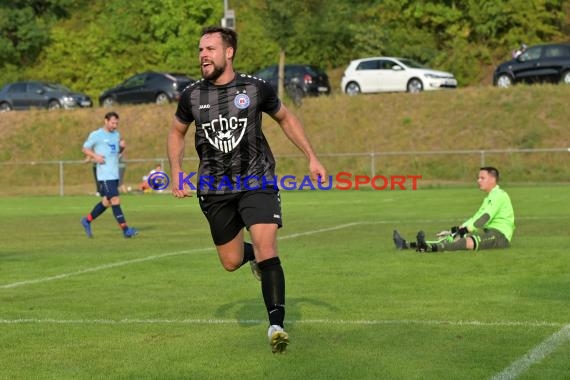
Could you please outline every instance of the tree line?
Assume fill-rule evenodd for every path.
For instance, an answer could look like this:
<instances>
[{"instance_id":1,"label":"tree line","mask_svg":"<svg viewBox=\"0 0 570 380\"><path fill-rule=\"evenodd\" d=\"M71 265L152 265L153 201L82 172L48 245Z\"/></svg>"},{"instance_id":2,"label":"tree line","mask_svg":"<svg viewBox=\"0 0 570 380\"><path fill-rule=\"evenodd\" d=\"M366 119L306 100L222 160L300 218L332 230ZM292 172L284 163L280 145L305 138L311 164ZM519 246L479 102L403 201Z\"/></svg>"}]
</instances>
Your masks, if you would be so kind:
<instances>
[{"instance_id":1,"label":"tree line","mask_svg":"<svg viewBox=\"0 0 570 380\"><path fill-rule=\"evenodd\" d=\"M511 51L523 43L529 45L543 42L568 41L570 30L570 0L288 0L226 0L236 15L236 29L240 37L235 67L238 71L251 72L277 62L282 52L288 61L314 64L326 70L345 67L350 60L363 57L386 55L412 58L436 68L453 72L463 87L480 83L488 73L489 68L508 58ZM224 0L216 0L0 0L0 85L16 80L37 79L58 82L96 97L100 92L141 71L154 70L185 73L196 78L200 77L197 46L202 26L219 25L224 13Z\"/></svg>"}]
</instances>

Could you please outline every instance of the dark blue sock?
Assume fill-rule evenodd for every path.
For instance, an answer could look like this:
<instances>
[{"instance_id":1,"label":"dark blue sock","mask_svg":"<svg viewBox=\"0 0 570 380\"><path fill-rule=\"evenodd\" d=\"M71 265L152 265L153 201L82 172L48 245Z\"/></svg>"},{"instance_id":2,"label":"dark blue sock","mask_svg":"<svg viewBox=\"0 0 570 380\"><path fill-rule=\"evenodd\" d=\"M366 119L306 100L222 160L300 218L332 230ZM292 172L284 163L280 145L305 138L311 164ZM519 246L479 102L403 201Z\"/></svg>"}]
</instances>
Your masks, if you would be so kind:
<instances>
[{"instance_id":1,"label":"dark blue sock","mask_svg":"<svg viewBox=\"0 0 570 380\"><path fill-rule=\"evenodd\" d=\"M241 265L243 265L250 261L255 260L253 245L251 243L245 242L244 243L244 257Z\"/></svg>"},{"instance_id":2,"label":"dark blue sock","mask_svg":"<svg viewBox=\"0 0 570 380\"><path fill-rule=\"evenodd\" d=\"M112 210L115 217L120 226L123 230L127 228L127 226L126 221L121 208L120 205L112 205Z\"/></svg>"},{"instance_id":3,"label":"dark blue sock","mask_svg":"<svg viewBox=\"0 0 570 380\"><path fill-rule=\"evenodd\" d=\"M105 212L106 208L107 207L103 206L102 202L97 203L91 212L87 217L88 221L90 222L95 219L99 216L104 212Z\"/></svg>"}]
</instances>

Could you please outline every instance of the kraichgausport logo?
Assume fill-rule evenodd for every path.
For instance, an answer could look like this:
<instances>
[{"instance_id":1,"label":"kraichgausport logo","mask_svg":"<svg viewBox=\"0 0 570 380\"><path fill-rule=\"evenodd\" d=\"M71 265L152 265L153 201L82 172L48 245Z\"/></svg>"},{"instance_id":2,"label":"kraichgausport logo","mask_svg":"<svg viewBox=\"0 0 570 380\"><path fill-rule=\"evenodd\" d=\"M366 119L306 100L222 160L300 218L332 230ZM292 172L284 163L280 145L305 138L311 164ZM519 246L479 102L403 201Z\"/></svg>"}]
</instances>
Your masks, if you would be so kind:
<instances>
[{"instance_id":1,"label":"kraichgausport logo","mask_svg":"<svg viewBox=\"0 0 570 380\"><path fill-rule=\"evenodd\" d=\"M312 181L310 176L297 177L292 175L277 176L270 178L263 176L240 176L232 177L224 176L217 181L213 176L197 176L196 171L188 174L178 173L179 191L186 187L193 191L201 190L220 191L241 191L274 188L286 190L359 190L365 187L369 187L375 190L417 190L417 180L422 179L422 175L393 175L389 176L377 175L372 177L365 175L354 175L348 172L340 172L335 175L329 175L325 181L320 180L316 182ZM149 186L155 190L163 190L168 187L170 181L168 175L162 172L154 172L148 179Z\"/></svg>"}]
</instances>

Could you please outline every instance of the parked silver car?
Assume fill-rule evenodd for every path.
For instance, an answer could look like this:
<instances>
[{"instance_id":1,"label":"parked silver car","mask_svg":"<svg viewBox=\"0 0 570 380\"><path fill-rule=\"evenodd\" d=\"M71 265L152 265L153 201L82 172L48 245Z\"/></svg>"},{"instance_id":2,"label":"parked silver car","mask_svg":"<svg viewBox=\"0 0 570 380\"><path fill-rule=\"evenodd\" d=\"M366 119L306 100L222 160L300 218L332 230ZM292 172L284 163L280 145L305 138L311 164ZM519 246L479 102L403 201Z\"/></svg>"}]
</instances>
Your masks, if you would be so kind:
<instances>
[{"instance_id":1,"label":"parked silver car","mask_svg":"<svg viewBox=\"0 0 570 380\"><path fill-rule=\"evenodd\" d=\"M409 92L414 93L426 90L434 90L446 88L457 88L457 81L453 74L446 72L431 69L411 59L392 57L371 57L351 61L349 65L345 71L341 81L341 87L342 91L349 95L355 95L361 93L388 92Z\"/></svg>"},{"instance_id":2,"label":"parked silver car","mask_svg":"<svg viewBox=\"0 0 570 380\"><path fill-rule=\"evenodd\" d=\"M85 94L72 91L63 85L38 81L24 81L7 84L0 91L0 112L15 110L21 110L33 108L41 108L54 109L63 108L67 109L83 107L92 107L93 103L89 96Z\"/></svg>"}]
</instances>

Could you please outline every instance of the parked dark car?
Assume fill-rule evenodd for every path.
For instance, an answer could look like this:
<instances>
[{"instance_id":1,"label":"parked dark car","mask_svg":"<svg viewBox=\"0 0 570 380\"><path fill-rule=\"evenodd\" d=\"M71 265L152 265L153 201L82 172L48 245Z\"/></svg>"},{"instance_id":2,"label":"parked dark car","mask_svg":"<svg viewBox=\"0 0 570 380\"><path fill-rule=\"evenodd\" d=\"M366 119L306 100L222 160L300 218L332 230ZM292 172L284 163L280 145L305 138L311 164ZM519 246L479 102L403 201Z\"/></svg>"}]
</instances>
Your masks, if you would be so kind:
<instances>
[{"instance_id":1,"label":"parked dark car","mask_svg":"<svg viewBox=\"0 0 570 380\"><path fill-rule=\"evenodd\" d=\"M14 110L21 110L33 108L41 108L54 109L63 108L67 109L93 106L92 101L88 95L72 91L61 84L57 84L38 81L24 81L7 84L0 91L0 112Z\"/></svg>"},{"instance_id":2,"label":"parked dark car","mask_svg":"<svg viewBox=\"0 0 570 380\"><path fill-rule=\"evenodd\" d=\"M493 80L494 85L500 87L509 87L516 83L561 83L570 84L570 44L566 43L552 44L536 45L528 48L520 55L516 58L499 64L494 73Z\"/></svg>"},{"instance_id":3,"label":"parked dark car","mask_svg":"<svg viewBox=\"0 0 570 380\"><path fill-rule=\"evenodd\" d=\"M149 72L151 71L137 74L127 79L122 83L115 87L104 91L99 98L99 102L101 106L112 106L116 104L123 104L152 103L163 104L178 100L180 94L184 88L195 81L189 77L183 74L175 73Z\"/></svg>"},{"instance_id":4,"label":"parked dark car","mask_svg":"<svg viewBox=\"0 0 570 380\"><path fill-rule=\"evenodd\" d=\"M302 64L286 64L284 68L284 85L290 96L290 92L297 88L303 96L315 96L323 94L330 94L331 89L328 76L324 71L315 66ZM278 65L273 65L256 72L253 76L263 79L270 83L273 88L277 90L278 84Z\"/></svg>"}]
</instances>

